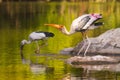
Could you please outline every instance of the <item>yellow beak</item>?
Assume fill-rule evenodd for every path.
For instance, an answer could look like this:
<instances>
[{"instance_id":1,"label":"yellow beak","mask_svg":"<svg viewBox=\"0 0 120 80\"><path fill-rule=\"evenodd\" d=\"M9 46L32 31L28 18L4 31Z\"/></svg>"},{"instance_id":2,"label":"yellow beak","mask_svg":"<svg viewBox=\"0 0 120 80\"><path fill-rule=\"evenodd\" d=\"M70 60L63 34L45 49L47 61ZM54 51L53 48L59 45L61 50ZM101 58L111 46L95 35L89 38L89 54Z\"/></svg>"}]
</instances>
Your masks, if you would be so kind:
<instances>
[{"instance_id":1,"label":"yellow beak","mask_svg":"<svg viewBox=\"0 0 120 80\"><path fill-rule=\"evenodd\" d=\"M63 26L57 24L44 24L44 25L49 26L56 27L54 28L61 29Z\"/></svg>"}]
</instances>

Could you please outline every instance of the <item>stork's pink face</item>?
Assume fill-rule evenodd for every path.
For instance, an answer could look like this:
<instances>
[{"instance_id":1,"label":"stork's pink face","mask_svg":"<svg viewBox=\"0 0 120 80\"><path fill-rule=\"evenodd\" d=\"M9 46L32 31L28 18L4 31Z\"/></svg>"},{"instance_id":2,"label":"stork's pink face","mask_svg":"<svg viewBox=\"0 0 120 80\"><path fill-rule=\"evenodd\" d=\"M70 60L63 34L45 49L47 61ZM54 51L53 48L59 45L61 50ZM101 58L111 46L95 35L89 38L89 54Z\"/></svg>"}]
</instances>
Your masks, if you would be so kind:
<instances>
[{"instance_id":1,"label":"stork's pink face","mask_svg":"<svg viewBox=\"0 0 120 80\"><path fill-rule=\"evenodd\" d=\"M91 14L92 19L93 18L100 19L102 18L102 14L96 13L95 13Z\"/></svg>"}]
</instances>

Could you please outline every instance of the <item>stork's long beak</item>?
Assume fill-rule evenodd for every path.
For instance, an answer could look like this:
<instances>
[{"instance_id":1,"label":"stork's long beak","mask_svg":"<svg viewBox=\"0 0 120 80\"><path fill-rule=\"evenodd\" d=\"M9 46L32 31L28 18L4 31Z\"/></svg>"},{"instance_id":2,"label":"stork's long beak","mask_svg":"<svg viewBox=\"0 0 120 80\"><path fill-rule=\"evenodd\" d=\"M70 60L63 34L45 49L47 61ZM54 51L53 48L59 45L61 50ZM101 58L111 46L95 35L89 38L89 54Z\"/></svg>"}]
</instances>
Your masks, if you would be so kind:
<instances>
[{"instance_id":1,"label":"stork's long beak","mask_svg":"<svg viewBox=\"0 0 120 80\"><path fill-rule=\"evenodd\" d=\"M23 50L24 45L20 45L20 50Z\"/></svg>"},{"instance_id":2,"label":"stork's long beak","mask_svg":"<svg viewBox=\"0 0 120 80\"><path fill-rule=\"evenodd\" d=\"M61 25L55 24L45 24L43 25L54 27L58 29L60 29L64 26Z\"/></svg>"},{"instance_id":3,"label":"stork's long beak","mask_svg":"<svg viewBox=\"0 0 120 80\"><path fill-rule=\"evenodd\" d=\"M24 59L22 50L23 50L24 45L20 45L20 51L21 59L23 60Z\"/></svg>"}]
</instances>

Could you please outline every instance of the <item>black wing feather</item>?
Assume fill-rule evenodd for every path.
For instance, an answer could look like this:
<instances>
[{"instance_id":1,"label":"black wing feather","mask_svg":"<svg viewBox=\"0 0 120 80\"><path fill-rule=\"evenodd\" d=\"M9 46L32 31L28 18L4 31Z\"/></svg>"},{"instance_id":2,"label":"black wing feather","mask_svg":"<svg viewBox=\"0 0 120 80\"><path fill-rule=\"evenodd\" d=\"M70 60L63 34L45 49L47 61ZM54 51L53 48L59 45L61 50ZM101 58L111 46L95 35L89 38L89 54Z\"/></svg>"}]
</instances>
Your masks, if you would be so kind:
<instances>
[{"instance_id":1,"label":"black wing feather","mask_svg":"<svg viewBox=\"0 0 120 80\"><path fill-rule=\"evenodd\" d=\"M77 31L81 31L82 29L90 19L90 18L91 17L87 16L85 17L80 21L79 22L79 29L77 29Z\"/></svg>"},{"instance_id":2,"label":"black wing feather","mask_svg":"<svg viewBox=\"0 0 120 80\"><path fill-rule=\"evenodd\" d=\"M36 31L36 33L44 33L46 37L54 37L54 33L50 32L40 31Z\"/></svg>"}]
</instances>

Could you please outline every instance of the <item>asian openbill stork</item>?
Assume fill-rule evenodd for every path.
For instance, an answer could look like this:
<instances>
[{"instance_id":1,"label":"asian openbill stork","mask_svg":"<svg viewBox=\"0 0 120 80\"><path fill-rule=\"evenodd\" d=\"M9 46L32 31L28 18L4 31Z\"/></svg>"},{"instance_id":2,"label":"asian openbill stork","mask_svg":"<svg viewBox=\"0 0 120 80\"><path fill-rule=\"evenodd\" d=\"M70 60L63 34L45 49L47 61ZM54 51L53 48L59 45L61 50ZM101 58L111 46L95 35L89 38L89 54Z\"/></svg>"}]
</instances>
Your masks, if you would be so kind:
<instances>
[{"instance_id":1,"label":"asian openbill stork","mask_svg":"<svg viewBox=\"0 0 120 80\"><path fill-rule=\"evenodd\" d=\"M74 20L73 21L70 28L70 29L69 33L64 25L54 24L45 24L45 25L54 27L61 31L63 34L70 35L76 32L81 32L82 34L82 38L87 40L88 41L88 45L84 53L84 56L86 56L86 53L88 49L89 48L91 43L89 39L88 38L87 34L86 33L89 29L93 29L97 28L102 25L103 25L103 22L99 22L95 23L96 21L102 18L102 14L98 13L95 13L91 14L85 14L79 17ZM85 45L85 43L79 51L78 51L77 55L79 55L79 54L83 49Z\"/></svg>"},{"instance_id":2,"label":"asian openbill stork","mask_svg":"<svg viewBox=\"0 0 120 80\"><path fill-rule=\"evenodd\" d=\"M34 41L36 42L37 46L36 54L37 53L39 53L40 47L38 44L38 40L43 40L43 41L50 37L54 37L54 34L52 32L48 32L38 31L37 32L33 32L29 34L28 40L22 40L20 45L20 49L21 57L23 60L23 55L22 51L25 44L29 44Z\"/></svg>"}]
</instances>

